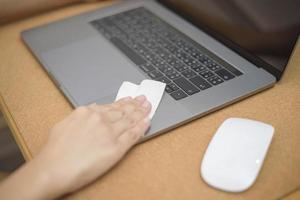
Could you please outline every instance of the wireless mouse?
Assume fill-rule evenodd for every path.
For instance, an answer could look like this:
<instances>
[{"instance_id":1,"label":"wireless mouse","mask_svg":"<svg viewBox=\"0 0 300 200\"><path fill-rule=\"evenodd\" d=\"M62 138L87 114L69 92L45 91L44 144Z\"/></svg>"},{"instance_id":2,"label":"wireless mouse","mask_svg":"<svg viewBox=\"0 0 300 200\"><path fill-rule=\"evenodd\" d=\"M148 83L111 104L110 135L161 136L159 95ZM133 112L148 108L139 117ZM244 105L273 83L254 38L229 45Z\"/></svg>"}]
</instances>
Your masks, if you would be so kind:
<instances>
[{"instance_id":1,"label":"wireless mouse","mask_svg":"<svg viewBox=\"0 0 300 200\"><path fill-rule=\"evenodd\" d=\"M229 118L222 123L213 137L204 155L201 166L201 176L208 185L221 190L229 192L241 192L248 189L255 181L263 163L274 133L274 129L271 125L252 120L239 118Z\"/></svg>"}]
</instances>

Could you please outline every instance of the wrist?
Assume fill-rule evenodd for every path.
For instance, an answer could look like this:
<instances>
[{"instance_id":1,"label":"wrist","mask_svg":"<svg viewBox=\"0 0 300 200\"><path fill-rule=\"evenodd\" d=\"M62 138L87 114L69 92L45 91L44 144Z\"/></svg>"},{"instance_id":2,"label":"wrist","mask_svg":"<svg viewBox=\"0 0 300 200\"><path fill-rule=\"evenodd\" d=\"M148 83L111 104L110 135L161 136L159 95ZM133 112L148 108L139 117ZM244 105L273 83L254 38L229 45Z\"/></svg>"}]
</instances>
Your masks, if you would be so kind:
<instances>
[{"instance_id":1,"label":"wrist","mask_svg":"<svg viewBox=\"0 0 300 200\"><path fill-rule=\"evenodd\" d=\"M35 159L25 164L5 180L1 182L0 189L1 199L12 199L10 200L19 199L28 200L49 199L53 199L61 195L58 187L54 183L50 173L48 173L46 168L44 167L43 163L39 162L38 159Z\"/></svg>"},{"instance_id":2,"label":"wrist","mask_svg":"<svg viewBox=\"0 0 300 200\"><path fill-rule=\"evenodd\" d=\"M62 195L63 192L59 184L59 180L56 180L56 179L53 175L51 168L41 157L37 157L29 163L28 162L28 167L30 171L29 174L34 175L28 180L31 180L31 187L34 188L35 192L36 192L35 196L39 197L36 199L53 199L58 197Z\"/></svg>"}]
</instances>

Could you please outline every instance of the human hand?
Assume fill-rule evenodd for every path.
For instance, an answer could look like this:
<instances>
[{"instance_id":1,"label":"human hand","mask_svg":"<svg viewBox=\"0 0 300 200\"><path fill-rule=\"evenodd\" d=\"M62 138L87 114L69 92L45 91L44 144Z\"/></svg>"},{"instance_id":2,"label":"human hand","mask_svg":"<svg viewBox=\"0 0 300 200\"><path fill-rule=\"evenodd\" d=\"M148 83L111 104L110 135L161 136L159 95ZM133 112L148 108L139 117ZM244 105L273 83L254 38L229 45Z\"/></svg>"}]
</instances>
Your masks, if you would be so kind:
<instances>
[{"instance_id":1,"label":"human hand","mask_svg":"<svg viewBox=\"0 0 300 200\"><path fill-rule=\"evenodd\" d=\"M151 109L151 106L144 96L140 96L134 99L130 98L122 99L112 104L106 105L100 105L94 104L84 107L77 108L75 111L62 121L55 125L51 131L49 139L43 150L34 160L44 167L41 167L49 174L51 181L52 196L56 197L64 193L71 192L85 185L103 174L119 161L122 157L143 135L147 130L149 126L149 120L147 117Z\"/></svg>"}]
</instances>

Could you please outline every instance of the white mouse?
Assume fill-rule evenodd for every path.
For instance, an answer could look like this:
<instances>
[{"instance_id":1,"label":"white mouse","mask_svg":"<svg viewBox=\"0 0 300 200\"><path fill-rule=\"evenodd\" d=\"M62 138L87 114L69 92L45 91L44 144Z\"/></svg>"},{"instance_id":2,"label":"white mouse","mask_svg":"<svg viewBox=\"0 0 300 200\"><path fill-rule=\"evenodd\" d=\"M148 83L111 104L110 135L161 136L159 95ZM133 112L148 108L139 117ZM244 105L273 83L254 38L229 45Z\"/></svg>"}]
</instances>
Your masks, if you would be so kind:
<instances>
[{"instance_id":1,"label":"white mouse","mask_svg":"<svg viewBox=\"0 0 300 200\"><path fill-rule=\"evenodd\" d=\"M274 131L274 128L270 125L257 121L239 118L229 118L222 123L213 137L205 153L201 166L201 175L206 183L215 188L230 192L241 192L249 188L254 183L261 168L266 154L272 139Z\"/></svg>"}]
</instances>

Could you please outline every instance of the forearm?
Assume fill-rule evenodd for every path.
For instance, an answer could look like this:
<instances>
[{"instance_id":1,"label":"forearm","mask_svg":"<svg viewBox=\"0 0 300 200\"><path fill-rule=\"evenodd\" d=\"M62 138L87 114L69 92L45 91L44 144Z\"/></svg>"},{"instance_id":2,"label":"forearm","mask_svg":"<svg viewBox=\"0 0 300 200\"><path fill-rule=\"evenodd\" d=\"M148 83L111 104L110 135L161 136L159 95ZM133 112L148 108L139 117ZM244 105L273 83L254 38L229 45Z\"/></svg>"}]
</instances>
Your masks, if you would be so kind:
<instances>
[{"instance_id":1,"label":"forearm","mask_svg":"<svg viewBox=\"0 0 300 200\"><path fill-rule=\"evenodd\" d=\"M105 173L121 159L125 154L144 134L149 128L150 124L148 116L151 110L151 104L147 101L145 96L139 96L133 99L129 97L121 99L112 104L100 105L95 103L88 106L78 108L62 121L58 123L51 129L48 140L41 152L31 161L23 166L0 184L0 198L12 200L19 199L25 200L52 199L60 197L61 195L76 191L85 185L91 182Z\"/></svg>"},{"instance_id":2,"label":"forearm","mask_svg":"<svg viewBox=\"0 0 300 200\"><path fill-rule=\"evenodd\" d=\"M40 12L58 7L69 4L73 3L80 2L80 0L24 0L0 0L0 24L10 21L18 19Z\"/></svg>"},{"instance_id":3,"label":"forearm","mask_svg":"<svg viewBox=\"0 0 300 200\"><path fill-rule=\"evenodd\" d=\"M51 175L47 171L44 163L39 161L39 159L36 159L28 163L23 166L14 173L0 184L0 193L1 199L8 199L12 200L19 199L26 200L51 199L55 198L61 194L54 188L55 184L52 183Z\"/></svg>"}]
</instances>

